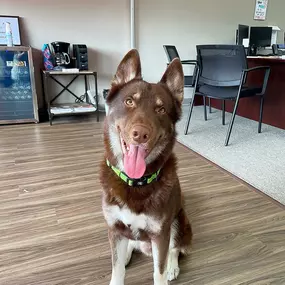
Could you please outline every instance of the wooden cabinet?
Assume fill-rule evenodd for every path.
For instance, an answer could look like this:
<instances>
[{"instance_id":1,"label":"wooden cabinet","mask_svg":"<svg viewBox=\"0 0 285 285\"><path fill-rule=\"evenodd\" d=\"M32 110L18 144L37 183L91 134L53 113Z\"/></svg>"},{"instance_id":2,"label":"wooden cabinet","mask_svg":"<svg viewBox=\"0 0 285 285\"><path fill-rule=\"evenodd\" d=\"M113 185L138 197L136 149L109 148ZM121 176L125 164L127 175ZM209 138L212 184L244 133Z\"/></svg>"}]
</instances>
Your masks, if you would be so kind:
<instances>
[{"instance_id":1,"label":"wooden cabinet","mask_svg":"<svg viewBox=\"0 0 285 285\"><path fill-rule=\"evenodd\" d=\"M32 51L30 47L6 47L0 46L0 124L34 122L38 122L38 110L37 97L35 88L34 71L32 56Z\"/></svg>"}]
</instances>

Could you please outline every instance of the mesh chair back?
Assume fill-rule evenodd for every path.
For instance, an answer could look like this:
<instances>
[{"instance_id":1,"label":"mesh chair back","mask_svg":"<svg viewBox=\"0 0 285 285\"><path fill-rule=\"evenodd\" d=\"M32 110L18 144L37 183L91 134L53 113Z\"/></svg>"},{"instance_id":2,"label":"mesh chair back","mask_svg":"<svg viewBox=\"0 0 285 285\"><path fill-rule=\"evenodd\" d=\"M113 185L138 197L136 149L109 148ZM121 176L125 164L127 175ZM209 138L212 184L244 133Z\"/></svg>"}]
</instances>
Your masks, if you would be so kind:
<instances>
[{"instance_id":1,"label":"mesh chair back","mask_svg":"<svg viewBox=\"0 0 285 285\"><path fill-rule=\"evenodd\" d=\"M242 70L247 68L247 61L244 47L239 45L197 45L197 58L200 68L200 73L199 84L203 83L208 85L217 86L239 86L241 80Z\"/></svg>"},{"instance_id":2,"label":"mesh chair back","mask_svg":"<svg viewBox=\"0 0 285 285\"><path fill-rule=\"evenodd\" d=\"M168 59L170 63L173 59L178 58L180 59L178 52L175 46L167 45L162 46L164 47L166 54L168 58Z\"/></svg>"}]
</instances>

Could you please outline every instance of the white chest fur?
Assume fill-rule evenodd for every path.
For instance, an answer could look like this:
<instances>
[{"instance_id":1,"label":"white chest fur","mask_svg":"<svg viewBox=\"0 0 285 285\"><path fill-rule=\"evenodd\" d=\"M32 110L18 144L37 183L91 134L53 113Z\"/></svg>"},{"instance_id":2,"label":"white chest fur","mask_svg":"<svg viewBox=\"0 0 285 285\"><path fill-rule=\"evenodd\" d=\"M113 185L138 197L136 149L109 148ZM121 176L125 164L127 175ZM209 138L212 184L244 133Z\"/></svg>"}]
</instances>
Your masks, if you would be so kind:
<instances>
[{"instance_id":1,"label":"white chest fur","mask_svg":"<svg viewBox=\"0 0 285 285\"><path fill-rule=\"evenodd\" d=\"M138 230L145 230L155 234L159 233L161 229L161 224L159 221L152 217L148 215L144 214L140 214L138 215L134 213L128 208L125 206L121 208L119 206L115 205L116 206L103 205L103 209L104 215L108 225L111 227L117 222L120 221L126 225L129 226L133 232L135 236Z\"/></svg>"}]
</instances>

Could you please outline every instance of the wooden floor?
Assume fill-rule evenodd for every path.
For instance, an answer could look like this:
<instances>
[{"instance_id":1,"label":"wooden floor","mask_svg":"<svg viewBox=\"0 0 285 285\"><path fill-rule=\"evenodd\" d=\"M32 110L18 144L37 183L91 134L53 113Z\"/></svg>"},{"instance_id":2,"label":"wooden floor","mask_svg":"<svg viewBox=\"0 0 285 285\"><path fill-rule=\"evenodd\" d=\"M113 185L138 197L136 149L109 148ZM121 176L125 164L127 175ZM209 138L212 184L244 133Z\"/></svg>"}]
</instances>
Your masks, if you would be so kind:
<instances>
[{"instance_id":1,"label":"wooden floor","mask_svg":"<svg viewBox=\"0 0 285 285\"><path fill-rule=\"evenodd\" d=\"M103 153L101 125L91 120L80 123L56 123L51 128L48 124L32 125L0 126L0 285L107 285L110 278L111 264L106 228L101 211L100 187L98 179L98 165ZM194 238L192 254L188 257L181 260L181 273L179 279L171 284L212 285L246 285L285 284L285 210L268 199L258 194L232 177L185 148L179 145L175 149L179 159L179 173L181 184L185 194L188 213L193 226ZM127 270L126 285L130 284L141 285L152 284L152 259L136 254Z\"/></svg>"}]
</instances>

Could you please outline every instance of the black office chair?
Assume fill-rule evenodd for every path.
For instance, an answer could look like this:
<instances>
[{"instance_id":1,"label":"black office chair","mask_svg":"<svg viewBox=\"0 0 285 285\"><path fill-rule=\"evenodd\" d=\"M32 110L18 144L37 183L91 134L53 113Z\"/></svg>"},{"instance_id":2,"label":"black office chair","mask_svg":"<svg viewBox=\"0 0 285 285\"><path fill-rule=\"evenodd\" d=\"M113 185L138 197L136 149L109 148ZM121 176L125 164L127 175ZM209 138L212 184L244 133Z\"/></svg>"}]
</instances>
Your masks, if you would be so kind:
<instances>
[{"instance_id":1,"label":"black office chair","mask_svg":"<svg viewBox=\"0 0 285 285\"><path fill-rule=\"evenodd\" d=\"M183 65L195 65L193 75L188 75L184 76L184 87L195 87L195 81L197 74L198 68L197 64L197 60L180 60L182 64ZM163 46L167 56L169 63L175 58L179 58L180 59L180 57L177 50L175 46L171 45L165 45ZM211 100L209 97L209 113L211 113ZM206 102L204 99L204 105L206 109ZM192 98L193 100L193 95Z\"/></svg>"},{"instance_id":2,"label":"black office chair","mask_svg":"<svg viewBox=\"0 0 285 285\"><path fill-rule=\"evenodd\" d=\"M180 59L179 55L175 46L171 45L165 45L163 46L167 56L169 63L173 60L173 59L178 58ZM184 86L187 87L194 87L195 82L194 78L195 76L196 70L195 68L192 76L188 75L184 76ZM194 65L196 68L197 62L197 60L180 60L183 66L184 65Z\"/></svg>"},{"instance_id":3,"label":"black office chair","mask_svg":"<svg viewBox=\"0 0 285 285\"><path fill-rule=\"evenodd\" d=\"M231 100L235 101L235 105L226 137L225 146L228 145L236 113L238 107L239 99L254 96L260 96L260 112L258 128L258 133L262 132L261 131L264 97L270 73L270 67L266 66L259 66L248 69L246 56L244 47L237 45L197 45L197 58L200 69L197 80L198 82L194 96L199 95L203 96L203 98L208 97L222 100L222 123L225 124L225 100ZM248 73L257 70L265 70L262 87L250 87L245 84ZM194 97L190 107L185 130L185 135L187 134L192 113ZM206 119L206 110L204 110L205 117Z\"/></svg>"}]
</instances>

